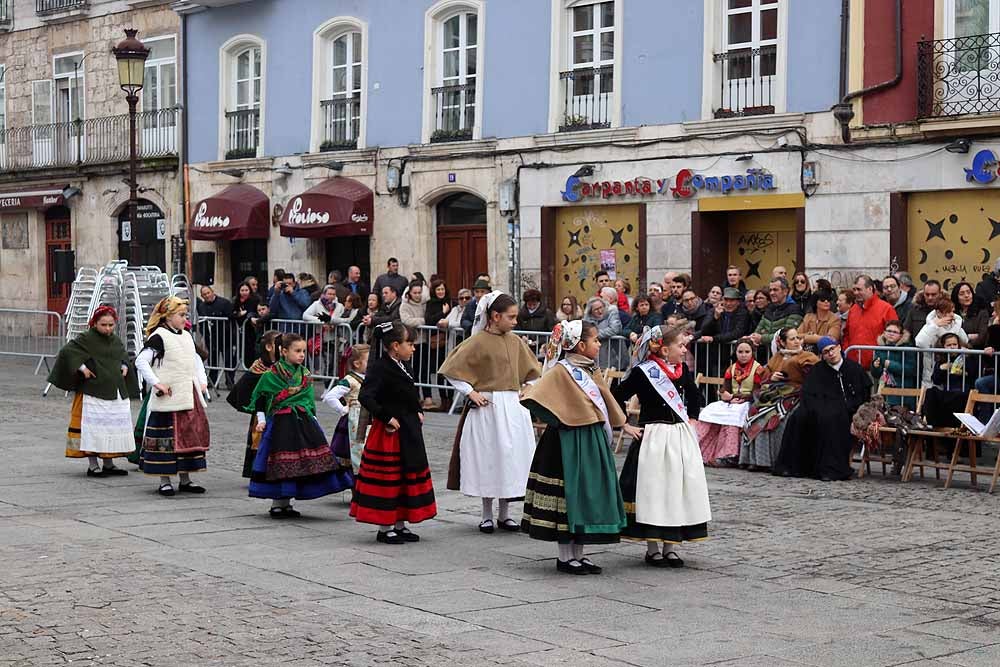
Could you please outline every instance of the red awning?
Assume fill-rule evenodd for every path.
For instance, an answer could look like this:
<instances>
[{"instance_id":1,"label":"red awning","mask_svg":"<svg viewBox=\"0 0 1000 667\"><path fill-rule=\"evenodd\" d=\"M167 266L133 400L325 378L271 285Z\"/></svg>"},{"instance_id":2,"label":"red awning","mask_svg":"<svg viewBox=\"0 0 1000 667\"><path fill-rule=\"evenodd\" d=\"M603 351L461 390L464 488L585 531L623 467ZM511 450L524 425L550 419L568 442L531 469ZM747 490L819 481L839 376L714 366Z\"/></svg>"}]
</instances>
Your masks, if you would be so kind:
<instances>
[{"instance_id":1,"label":"red awning","mask_svg":"<svg viewBox=\"0 0 1000 667\"><path fill-rule=\"evenodd\" d=\"M37 187L16 191L0 191L0 211L24 209L46 209L52 206L65 204L64 188L59 186L35 186Z\"/></svg>"},{"instance_id":2,"label":"red awning","mask_svg":"<svg viewBox=\"0 0 1000 667\"><path fill-rule=\"evenodd\" d=\"M344 177L333 177L322 182L290 200L285 208L280 223L280 235L288 237L304 237L323 238L347 236L370 235L373 225L374 201L373 192L360 182Z\"/></svg>"},{"instance_id":3,"label":"red awning","mask_svg":"<svg viewBox=\"0 0 1000 667\"><path fill-rule=\"evenodd\" d=\"M191 239L215 241L221 240L264 239L269 237L269 198L262 192L253 186L242 184L236 184L228 187L214 196L203 199L194 206L189 235Z\"/></svg>"}]
</instances>

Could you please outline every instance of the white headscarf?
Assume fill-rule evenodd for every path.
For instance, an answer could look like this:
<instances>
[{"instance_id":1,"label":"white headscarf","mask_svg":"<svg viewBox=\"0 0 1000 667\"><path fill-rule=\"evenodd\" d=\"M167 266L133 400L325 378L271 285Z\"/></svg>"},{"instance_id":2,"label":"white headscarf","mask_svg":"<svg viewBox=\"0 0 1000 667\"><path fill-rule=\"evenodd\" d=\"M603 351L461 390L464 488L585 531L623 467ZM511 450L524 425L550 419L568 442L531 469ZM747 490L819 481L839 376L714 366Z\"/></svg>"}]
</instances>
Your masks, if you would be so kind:
<instances>
[{"instance_id":1,"label":"white headscarf","mask_svg":"<svg viewBox=\"0 0 1000 667\"><path fill-rule=\"evenodd\" d=\"M496 290L484 296L478 301L473 325L471 329L471 334L475 334L485 329L489 320L487 313L488 309L496 299L504 293L502 291Z\"/></svg>"},{"instance_id":2,"label":"white headscarf","mask_svg":"<svg viewBox=\"0 0 1000 667\"><path fill-rule=\"evenodd\" d=\"M649 345L651 341L662 341L663 335L663 328L659 326L645 328L643 335L635 346L629 369L626 373L626 378L635 367L647 360L649 356Z\"/></svg>"},{"instance_id":3,"label":"white headscarf","mask_svg":"<svg viewBox=\"0 0 1000 667\"><path fill-rule=\"evenodd\" d=\"M545 370L552 368L561 358L565 353L574 349L582 338L583 320L569 320L556 324L550 336L549 342L546 347L546 358L544 366Z\"/></svg>"}]
</instances>

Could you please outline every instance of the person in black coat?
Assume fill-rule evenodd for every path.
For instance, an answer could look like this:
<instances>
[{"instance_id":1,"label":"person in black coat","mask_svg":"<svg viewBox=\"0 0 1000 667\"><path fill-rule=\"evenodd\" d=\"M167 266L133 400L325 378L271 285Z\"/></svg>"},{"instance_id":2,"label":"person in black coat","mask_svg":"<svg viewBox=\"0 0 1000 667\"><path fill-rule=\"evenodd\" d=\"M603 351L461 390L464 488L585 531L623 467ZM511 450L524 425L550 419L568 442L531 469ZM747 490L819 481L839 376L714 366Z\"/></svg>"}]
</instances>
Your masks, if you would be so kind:
<instances>
[{"instance_id":1,"label":"person in black coat","mask_svg":"<svg viewBox=\"0 0 1000 667\"><path fill-rule=\"evenodd\" d=\"M523 331L541 332L550 333L554 327L556 321L553 312L543 305L541 292L536 289L529 289L524 292L523 300L525 305L518 312L516 330Z\"/></svg>"},{"instance_id":2,"label":"person in black coat","mask_svg":"<svg viewBox=\"0 0 1000 667\"><path fill-rule=\"evenodd\" d=\"M235 345L242 334L242 356L244 368L249 368L258 357L257 342L257 332L250 319L257 317L258 306L261 302L258 294L253 291L252 285L245 280L238 288L232 303L231 319L233 330L231 339Z\"/></svg>"},{"instance_id":3,"label":"person in black coat","mask_svg":"<svg viewBox=\"0 0 1000 667\"><path fill-rule=\"evenodd\" d=\"M774 465L774 474L817 478L823 481L846 480L854 474L849 461L856 440L850 431L852 418L859 407L871 398L872 381L870 375L856 362L843 356L840 345L830 337L822 337L817 344L823 363L817 363L806 377L802 390L800 406L790 417L782 442L780 453Z\"/></svg>"},{"instance_id":4,"label":"person in black coat","mask_svg":"<svg viewBox=\"0 0 1000 667\"><path fill-rule=\"evenodd\" d=\"M712 315L703 326L699 343L708 344L704 349L705 353L698 357L698 371L713 377L721 376L722 370L729 365L734 352L734 343L751 332L751 317L743 303L743 298L735 288L727 287L723 293L723 301L713 309ZM715 398L715 391L710 391L709 398Z\"/></svg>"},{"instance_id":5,"label":"person in black coat","mask_svg":"<svg viewBox=\"0 0 1000 667\"><path fill-rule=\"evenodd\" d=\"M198 331L210 356L206 366L225 367L233 367L235 346L234 330L229 321L234 310L231 301L217 295L212 287L205 285L200 288L201 299L196 302L198 318L210 318L198 322ZM234 381L234 371L225 371L227 387L231 387ZM210 382L214 385L218 375L218 370L209 370L208 375ZM213 318L223 318L225 322Z\"/></svg>"}]
</instances>

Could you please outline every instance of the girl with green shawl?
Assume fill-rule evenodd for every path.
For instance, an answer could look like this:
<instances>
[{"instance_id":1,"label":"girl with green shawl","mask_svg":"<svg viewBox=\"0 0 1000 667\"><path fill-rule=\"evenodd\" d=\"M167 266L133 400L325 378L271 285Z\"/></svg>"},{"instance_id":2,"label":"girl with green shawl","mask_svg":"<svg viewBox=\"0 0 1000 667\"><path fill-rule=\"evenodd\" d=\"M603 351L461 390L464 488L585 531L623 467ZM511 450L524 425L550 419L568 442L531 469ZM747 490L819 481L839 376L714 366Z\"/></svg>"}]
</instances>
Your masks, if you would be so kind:
<instances>
[{"instance_id":1,"label":"girl with green shawl","mask_svg":"<svg viewBox=\"0 0 1000 667\"><path fill-rule=\"evenodd\" d=\"M298 334L286 334L281 337L281 359L259 378L246 409L256 412L256 431L263 433L250 472L249 497L273 499L270 517L281 519L299 517L300 513L292 508L290 499L309 500L350 489L354 481L350 468L342 466L334 456L328 441L315 417L315 401L311 373L302 365L306 355L306 342Z\"/></svg>"},{"instance_id":2,"label":"girl with green shawl","mask_svg":"<svg viewBox=\"0 0 1000 667\"><path fill-rule=\"evenodd\" d=\"M127 456L134 448L129 398L138 397L138 385L135 371L130 363L124 344L114 332L117 320L117 312L109 306L102 306L96 309L89 322L90 329L65 345L59 352L47 381L62 390L75 392L70 418L65 456L69 458L89 458L88 477L125 476L127 471L114 466L113 458ZM98 464L98 459L103 460L103 468Z\"/></svg>"}]
</instances>

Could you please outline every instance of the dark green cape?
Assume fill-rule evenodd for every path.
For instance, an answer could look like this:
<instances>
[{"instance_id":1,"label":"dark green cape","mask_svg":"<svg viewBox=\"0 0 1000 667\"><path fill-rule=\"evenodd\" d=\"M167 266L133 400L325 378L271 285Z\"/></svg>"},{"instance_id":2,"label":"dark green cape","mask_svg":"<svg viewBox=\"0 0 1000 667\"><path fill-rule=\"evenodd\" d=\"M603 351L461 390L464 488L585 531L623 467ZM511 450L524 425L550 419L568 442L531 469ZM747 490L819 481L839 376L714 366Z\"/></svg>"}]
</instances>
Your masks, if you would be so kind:
<instances>
[{"instance_id":1,"label":"dark green cape","mask_svg":"<svg viewBox=\"0 0 1000 667\"><path fill-rule=\"evenodd\" d=\"M124 344L116 335L106 336L92 328L66 344L59 352L48 378L51 384L66 391L78 392L104 400L115 400L121 395L130 398L139 398L139 391L137 377L133 366L130 362ZM85 364L97 377L85 379L79 368ZM124 364L128 369L127 376L122 376L121 369Z\"/></svg>"},{"instance_id":2,"label":"dark green cape","mask_svg":"<svg viewBox=\"0 0 1000 667\"><path fill-rule=\"evenodd\" d=\"M285 408L300 407L311 416L315 416L315 402L311 374L305 367L300 365L294 366L283 359L278 361L265 373L261 376L254 389L249 402L244 408L248 411L255 411L260 398L264 398L265 414L269 416L279 409Z\"/></svg>"}]
</instances>

